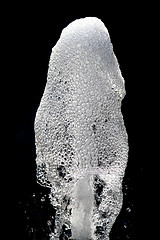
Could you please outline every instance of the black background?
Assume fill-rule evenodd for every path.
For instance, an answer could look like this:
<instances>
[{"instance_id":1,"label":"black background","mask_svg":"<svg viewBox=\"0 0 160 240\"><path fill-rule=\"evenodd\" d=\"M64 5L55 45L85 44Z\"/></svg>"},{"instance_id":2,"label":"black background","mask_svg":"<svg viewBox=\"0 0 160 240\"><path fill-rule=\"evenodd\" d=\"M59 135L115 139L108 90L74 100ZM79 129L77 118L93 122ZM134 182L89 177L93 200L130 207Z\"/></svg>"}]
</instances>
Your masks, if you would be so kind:
<instances>
[{"instance_id":1,"label":"black background","mask_svg":"<svg viewBox=\"0 0 160 240\"><path fill-rule=\"evenodd\" d=\"M148 80L144 73L147 67L146 54L146 50L148 43L148 26L147 24L148 14L145 6L130 2L127 4L119 4L115 1L111 4L104 0L103 4L96 2L88 3L87 7L85 3L75 2L64 5L63 2L45 5L42 3L28 5L24 3L22 5L10 6L10 20L8 24L8 47L9 51L8 58L11 63L8 70L12 76L10 80L11 100L9 110L11 112L9 120L11 129L10 140L12 151L12 155L10 158L11 170L13 174L9 188L13 190L11 207L15 210L14 214L10 214L10 225L14 225L11 234L14 239L39 240L47 240L47 235L50 231L50 226L46 225L48 220L53 224L53 219L54 211L49 203L48 196L49 190L42 187L36 183L36 172L34 136L34 122L35 114L40 102L46 82L49 59L52 47L56 44L63 28L67 26L70 22L81 17L92 16L100 18L106 26L109 32L115 53L118 59L123 76L125 80L126 92L127 93L122 105L122 110L127 131L129 138L129 156L127 169L123 184L124 198L123 208L114 225L110 236L110 240L143 239L146 231L145 221L144 180L144 164L146 157L145 153L147 147L144 143L144 137L146 133L146 128L144 119L147 120L146 108L148 99L145 87L148 83Z\"/></svg>"}]
</instances>

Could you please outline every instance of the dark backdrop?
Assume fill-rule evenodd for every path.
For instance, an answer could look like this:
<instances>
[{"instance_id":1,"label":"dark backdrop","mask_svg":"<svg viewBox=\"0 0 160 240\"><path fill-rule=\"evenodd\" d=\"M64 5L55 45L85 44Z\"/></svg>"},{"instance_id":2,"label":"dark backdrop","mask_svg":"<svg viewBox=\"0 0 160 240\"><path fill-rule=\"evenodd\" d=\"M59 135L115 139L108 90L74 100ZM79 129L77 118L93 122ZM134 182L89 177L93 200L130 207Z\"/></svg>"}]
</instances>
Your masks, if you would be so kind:
<instances>
[{"instance_id":1,"label":"dark backdrop","mask_svg":"<svg viewBox=\"0 0 160 240\"><path fill-rule=\"evenodd\" d=\"M12 63L10 69L13 73L10 85L12 100L10 104L10 111L13 113L10 115L11 127L11 144L13 149L11 158L13 173L13 177L9 187L14 190L13 198L15 202L12 206L15 212L11 219L11 223L14 227L12 234L13 239L42 240L47 240L47 235L50 231L52 227L49 223L53 224L54 209L49 203L48 196L49 190L42 187L36 183L36 173L34 135L34 120L36 111L38 107L45 87L49 60L51 50L59 38L62 29L75 19L88 16L94 16L100 18L104 23L108 29L114 49L114 51L118 59L123 76L125 80L126 92L126 96L123 101L122 110L126 127L129 137L129 156L127 169L123 184L124 198L123 208L115 223L111 233L110 240L143 239L144 229L144 184L143 180L144 164L144 153L146 150L146 146L142 144L146 129L144 125L144 115L146 118L146 113L145 104L147 100L144 86L147 80L144 76L145 63L146 37L148 33L146 25L147 14L143 5L141 7L137 4L130 3L122 5L113 2L113 4L93 2L86 8L85 4L76 2L66 6L61 2L56 5L50 4L44 6L43 3L32 5L25 4L14 6L10 19L9 26L9 49L10 54L8 57Z\"/></svg>"}]
</instances>

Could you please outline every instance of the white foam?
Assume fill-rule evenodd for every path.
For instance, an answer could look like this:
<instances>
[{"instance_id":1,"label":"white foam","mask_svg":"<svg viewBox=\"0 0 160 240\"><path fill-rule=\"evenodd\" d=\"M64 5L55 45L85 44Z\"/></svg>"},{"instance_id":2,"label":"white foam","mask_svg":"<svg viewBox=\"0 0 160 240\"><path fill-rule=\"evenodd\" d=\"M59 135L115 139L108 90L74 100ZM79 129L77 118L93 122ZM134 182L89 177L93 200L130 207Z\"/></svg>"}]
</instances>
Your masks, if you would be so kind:
<instances>
[{"instance_id":1,"label":"white foam","mask_svg":"<svg viewBox=\"0 0 160 240\"><path fill-rule=\"evenodd\" d=\"M128 152L128 144L127 135L121 112L121 101L125 95L124 79L121 74L117 60L114 54L109 34L102 21L94 17L89 17L77 20L68 25L62 32L59 40L53 49L50 59L46 86L42 99L35 118L35 128L37 175L38 182L42 185L52 188L50 196L51 202L56 209L55 232L51 234L51 239L58 239L64 224L65 229L63 234L70 234L66 229L71 229L72 235L72 239L109 239L109 233L116 218L120 211L122 204L122 180L124 175L127 162Z\"/></svg>"}]
</instances>

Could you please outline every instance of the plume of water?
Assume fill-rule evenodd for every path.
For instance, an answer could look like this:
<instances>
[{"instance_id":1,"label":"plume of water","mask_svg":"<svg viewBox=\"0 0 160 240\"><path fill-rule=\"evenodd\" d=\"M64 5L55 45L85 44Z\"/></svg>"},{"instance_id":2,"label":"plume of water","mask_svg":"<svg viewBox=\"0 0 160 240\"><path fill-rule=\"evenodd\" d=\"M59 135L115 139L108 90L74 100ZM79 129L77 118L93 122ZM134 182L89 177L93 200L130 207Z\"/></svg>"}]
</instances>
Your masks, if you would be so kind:
<instances>
[{"instance_id":1,"label":"plume of water","mask_svg":"<svg viewBox=\"0 0 160 240\"><path fill-rule=\"evenodd\" d=\"M109 239L109 234L113 224L121 209L123 196L122 191L122 182L125 172L128 155L128 140L121 110L121 102L125 95L124 81L111 43L109 34L105 26L99 19L92 17L76 20L67 26L63 31L56 45L53 47L50 59L46 86L35 119L35 129L37 176L38 182L42 185L50 188L50 197L51 203L56 210L55 225L55 231L50 235L51 239L59 239L60 235L67 239L84 240Z\"/></svg>"}]
</instances>

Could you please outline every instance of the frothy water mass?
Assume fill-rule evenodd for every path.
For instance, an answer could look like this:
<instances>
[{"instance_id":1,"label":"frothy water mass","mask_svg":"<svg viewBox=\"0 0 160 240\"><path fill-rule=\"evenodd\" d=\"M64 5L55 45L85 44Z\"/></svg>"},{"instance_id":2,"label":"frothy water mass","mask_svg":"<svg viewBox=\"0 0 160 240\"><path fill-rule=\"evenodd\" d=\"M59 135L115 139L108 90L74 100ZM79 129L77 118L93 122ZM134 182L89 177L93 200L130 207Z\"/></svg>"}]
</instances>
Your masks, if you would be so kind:
<instances>
[{"instance_id":1,"label":"frothy water mass","mask_svg":"<svg viewBox=\"0 0 160 240\"><path fill-rule=\"evenodd\" d=\"M46 86L38 109L36 114L35 123L36 160L37 168L37 179L40 184L46 187L50 188L50 202L56 210L54 229L50 235L50 240L59 239L63 232L64 239L82 240L107 240L112 227L121 209L123 200L122 183L127 163L128 155L128 139L121 111L121 102L125 95L125 90L124 81L115 55L113 49L108 31L104 25L99 19L92 17L76 20L67 26L63 31L56 45L53 47L50 59Z\"/></svg>"}]
</instances>

